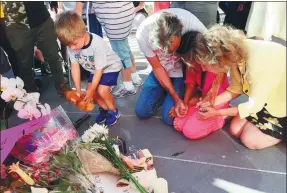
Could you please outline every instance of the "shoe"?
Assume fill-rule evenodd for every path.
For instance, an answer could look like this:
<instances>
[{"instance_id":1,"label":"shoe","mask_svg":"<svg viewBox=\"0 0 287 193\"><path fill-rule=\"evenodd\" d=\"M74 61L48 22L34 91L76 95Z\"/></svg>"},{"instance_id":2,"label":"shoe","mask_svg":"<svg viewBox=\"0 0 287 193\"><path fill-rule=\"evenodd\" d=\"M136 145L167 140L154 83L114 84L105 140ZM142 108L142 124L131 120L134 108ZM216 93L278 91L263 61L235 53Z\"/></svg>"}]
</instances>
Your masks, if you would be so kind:
<instances>
[{"instance_id":1,"label":"shoe","mask_svg":"<svg viewBox=\"0 0 287 193\"><path fill-rule=\"evenodd\" d=\"M118 89L113 93L113 96L116 98L121 98L127 96L133 95L136 94L136 90L135 88L131 90L127 90L124 86L125 85L119 85Z\"/></svg>"},{"instance_id":2,"label":"shoe","mask_svg":"<svg viewBox=\"0 0 287 193\"><path fill-rule=\"evenodd\" d=\"M41 74L45 76L46 75L47 75L51 74L51 70L49 65L47 61L45 61L45 62L41 64Z\"/></svg>"},{"instance_id":3,"label":"shoe","mask_svg":"<svg viewBox=\"0 0 287 193\"><path fill-rule=\"evenodd\" d=\"M103 124L106 120L107 115L108 111L103 109L104 108L99 108L99 112L100 112L96 119L96 123L99 124Z\"/></svg>"},{"instance_id":4,"label":"shoe","mask_svg":"<svg viewBox=\"0 0 287 193\"><path fill-rule=\"evenodd\" d=\"M116 112L109 110L107 114L106 120L105 123L106 126L111 126L117 123L117 121L120 117L119 111L117 109Z\"/></svg>"},{"instance_id":5,"label":"shoe","mask_svg":"<svg viewBox=\"0 0 287 193\"><path fill-rule=\"evenodd\" d=\"M70 90L71 90L71 89L68 82L64 82L66 83L60 83L60 85L58 89L57 90L57 94L60 96L65 96L65 93Z\"/></svg>"},{"instance_id":6,"label":"shoe","mask_svg":"<svg viewBox=\"0 0 287 193\"><path fill-rule=\"evenodd\" d=\"M144 80L140 79L137 81L133 81L133 85L136 87L138 87L142 86L144 82L142 81Z\"/></svg>"}]
</instances>

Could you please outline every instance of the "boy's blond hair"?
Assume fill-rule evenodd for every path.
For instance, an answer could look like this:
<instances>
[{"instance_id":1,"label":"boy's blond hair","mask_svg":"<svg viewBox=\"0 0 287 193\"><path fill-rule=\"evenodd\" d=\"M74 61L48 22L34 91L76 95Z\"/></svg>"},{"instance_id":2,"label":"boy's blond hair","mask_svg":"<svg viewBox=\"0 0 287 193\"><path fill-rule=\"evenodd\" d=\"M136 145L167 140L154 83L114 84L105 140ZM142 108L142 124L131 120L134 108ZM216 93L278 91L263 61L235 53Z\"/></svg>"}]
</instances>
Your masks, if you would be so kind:
<instances>
[{"instance_id":1,"label":"boy's blond hair","mask_svg":"<svg viewBox=\"0 0 287 193\"><path fill-rule=\"evenodd\" d=\"M59 39L63 44L68 45L72 44L75 39L83 37L83 36L86 32L86 28L82 18L76 13L72 11L66 11L68 12L61 13L57 18L55 22L56 34Z\"/></svg>"},{"instance_id":2,"label":"boy's blond hair","mask_svg":"<svg viewBox=\"0 0 287 193\"><path fill-rule=\"evenodd\" d=\"M230 26L226 26L214 25L205 32L200 38L203 44L196 48L196 54L195 59L199 61L204 64L217 65L222 65L221 61L225 59L230 63L227 65L235 65L246 62L248 56L247 49L245 45L246 36L244 35L243 31L234 28Z\"/></svg>"}]
</instances>

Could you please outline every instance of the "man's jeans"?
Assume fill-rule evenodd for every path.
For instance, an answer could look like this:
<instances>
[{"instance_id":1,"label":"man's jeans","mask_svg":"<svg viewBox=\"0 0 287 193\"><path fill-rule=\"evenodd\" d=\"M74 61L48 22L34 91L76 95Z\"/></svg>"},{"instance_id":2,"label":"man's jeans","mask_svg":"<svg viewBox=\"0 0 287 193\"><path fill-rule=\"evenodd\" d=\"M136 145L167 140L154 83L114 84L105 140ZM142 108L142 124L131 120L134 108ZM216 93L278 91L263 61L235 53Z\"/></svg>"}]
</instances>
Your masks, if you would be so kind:
<instances>
[{"instance_id":1,"label":"man's jeans","mask_svg":"<svg viewBox=\"0 0 287 193\"><path fill-rule=\"evenodd\" d=\"M162 119L165 124L169 125L173 125L173 119L169 117L169 113L171 108L175 105L172 97L160 84L156 78L153 72L148 76L148 77L145 82L142 90L136 104L135 111L137 117L143 119L148 118L154 115L159 107L162 106ZM176 92L181 98L183 97L184 89L184 79L182 78L171 78L171 81Z\"/></svg>"},{"instance_id":2,"label":"man's jeans","mask_svg":"<svg viewBox=\"0 0 287 193\"><path fill-rule=\"evenodd\" d=\"M58 45L56 41L56 36L55 32L54 23L50 17L42 24L36 28L29 29L25 26L17 26L13 27L7 26L7 35L12 47L15 51L16 56L18 61L19 74L20 78L24 81L26 92L37 92L37 87L34 80L34 74L32 69L33 65L33 56L34 46L37 41L37 47L42 51L45 58L49 63L55 84L56 88L59 88L60 84L64 82L64 77L61 63L61 59L58 53Z\"/></svg>"}]
</instances>

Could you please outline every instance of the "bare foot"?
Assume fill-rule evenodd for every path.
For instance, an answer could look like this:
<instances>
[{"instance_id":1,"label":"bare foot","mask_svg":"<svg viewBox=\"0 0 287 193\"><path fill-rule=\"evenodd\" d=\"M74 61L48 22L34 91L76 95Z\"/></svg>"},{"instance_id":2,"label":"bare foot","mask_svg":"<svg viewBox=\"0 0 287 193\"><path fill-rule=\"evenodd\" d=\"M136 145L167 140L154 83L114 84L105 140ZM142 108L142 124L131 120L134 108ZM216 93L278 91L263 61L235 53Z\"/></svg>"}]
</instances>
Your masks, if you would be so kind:
<instances>
[{"instance_id":1,"label":"bare foot","mask_svg":"<svg viewBox=\"0 0 287 193\"><path fill-rule=\"evenodd\" d=\"M174 128L178 131L181 132L182 130L182 128L180 128L180 122L179 124L180 120L179 122L180 119L179 118L175 118L173 124L174 124Z\"/></svg>"}]
</instances>

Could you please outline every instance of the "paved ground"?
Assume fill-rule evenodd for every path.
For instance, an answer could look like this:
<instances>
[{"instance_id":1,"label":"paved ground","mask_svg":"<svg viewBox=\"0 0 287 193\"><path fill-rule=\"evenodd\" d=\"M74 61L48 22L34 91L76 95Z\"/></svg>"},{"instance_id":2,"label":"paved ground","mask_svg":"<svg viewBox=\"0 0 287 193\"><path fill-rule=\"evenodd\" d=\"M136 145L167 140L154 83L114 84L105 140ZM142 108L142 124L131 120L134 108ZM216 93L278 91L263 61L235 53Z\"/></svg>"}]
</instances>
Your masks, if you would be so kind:
<instances>
[{"instance_id":1,"label":"paved ground","mask_svg":"<svg viewBox=\"0 0 287 193\"><path fill-rule=\"evenodd\" d=\"M262 192L271 193L282 193L286 192L286 144L280 144L274 147L259 151L251 151L242 146L240 142L235 139L228 134L228 123L224 129L218 131L203 139L192 141L185 138L171 127L166 126L162 123L159 114L148 120L139 120L135 117L134 108L138 95L116 100L117 105L121 112L122 116L116 125L110 128L110 133L114 136L118 135L137 148L148 148L155 157L155 165L159 176L164 177L169 182L169 192L180 193L224 193L228 192L233 193L258 193ZM43 89L41 100L48 103L53 107L60 105L64 108L71 120L75 121L84 114L63 99L56 95L52 82L44 78ZM139 51L137 43L133 34L130 40L131 49L135 55L139 73L141 77L145 78L150 70L144 57ZM80 134L90 125L92 124L97 113L96 109L92 114L92 118L86 121L78 130ZM13 117L9 120L11 126L19 124L20 120ZM172 155L179 152L184 152L176 157ZM237 103L245 99L244 97L232 103Z\"/></svg>"}]
</instances>

